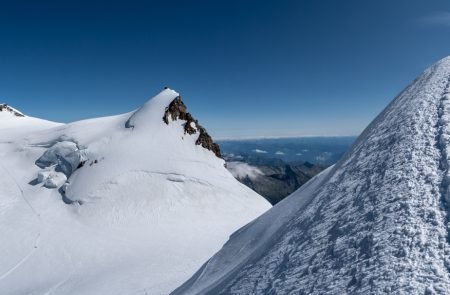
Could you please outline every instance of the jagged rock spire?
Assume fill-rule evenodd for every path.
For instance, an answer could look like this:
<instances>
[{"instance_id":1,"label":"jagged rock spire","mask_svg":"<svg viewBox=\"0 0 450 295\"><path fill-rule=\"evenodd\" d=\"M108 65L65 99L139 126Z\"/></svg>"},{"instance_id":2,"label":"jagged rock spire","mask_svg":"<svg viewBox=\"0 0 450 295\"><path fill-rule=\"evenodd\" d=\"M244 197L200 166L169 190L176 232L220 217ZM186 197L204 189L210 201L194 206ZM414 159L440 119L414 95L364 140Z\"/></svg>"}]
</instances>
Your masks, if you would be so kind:
<instances>
[{"instance_id":1,"label":"jagged rock spire","mask_svg":"<svg viewBox=\"0 0 450 295\"><path fill-rule=\"evenodd\" d=\"M201 146L213 152L217 157L222 158L222 157L219 145L215 143L211 137L207 132L205 128L198 124L198 120L194 119L191 114L187 112L187 108L179 95L172 101L166 109L163 117L163 121L168 125L171 121L178 120L183 120L187 122L183 124L184 128L184 132L191 135L194 134L199 133L198 139L196 140L196 144Z\"/></svg>"}]
</instances>

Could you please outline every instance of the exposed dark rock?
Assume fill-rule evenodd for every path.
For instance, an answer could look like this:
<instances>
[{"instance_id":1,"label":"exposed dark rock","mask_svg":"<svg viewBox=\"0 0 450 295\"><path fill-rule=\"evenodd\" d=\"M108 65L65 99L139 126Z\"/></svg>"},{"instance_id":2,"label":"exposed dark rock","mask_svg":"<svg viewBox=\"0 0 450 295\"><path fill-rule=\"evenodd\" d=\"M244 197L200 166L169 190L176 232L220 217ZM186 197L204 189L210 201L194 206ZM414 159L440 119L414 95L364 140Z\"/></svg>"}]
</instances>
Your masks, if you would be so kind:
<instances>
[{"instance_id":1,"label":"exposed dark rock","mask_svg":"<svg viewBox=\"0 0 450 295\"><path fill-rule=\"evenodd\" d=\"M222 157L219 145L216 143L214 143L212 139L205 129L201 126L197 125L198 130L199 128L200 134L196 142L197 145L200 145L205 148L212 151L217 157L222 158Z\"/></svg>"},{"instance_id":2,"label":"exposed dark rock","mask_svg":"<svg viewBox=\"0 0 450 295\"><path fill-rule=\"evenodd\" d=\"M166 109L163 117L163 121L167 124L172 120L178 120L178 119L186 121L183 125L185 134L191 135L200 132L197 141L196 139L196 144L201 146L213 152L217 157L222 158L222 157L219 145L215 143L209 134L207 133L206 129L199 125L197 119L196 121L188 111L187 113L187 107L183 102L180 96L179 96L174 99Z\"/></svg>"},{"instance_id":3,"label":"exposed dark rock","mask_svg":"<svg viewBox=\"0 0 450 295\"><path fill-rule=\"evenodd\" d=\"M168 124L170 120L175 120L179 119L187 121L187 117L188 113L191 118L192 118L188 112L187 114L187 109L180 96L178 96L172 101L166 109L165 112L163 119L166 124Z\"/></svg>"},{"instance_id":4,"label":"exposed dark rock","mask_svg":"<svg viewBox=\"0 0 450 295\"><path fill-rule=\"evenodd\" d=\"M86 161L87 160L83 160L82 162L81 160L77 167L77 169L81 168L85 165Z\"/></svg>"},{"instance_id":5,"label":"exposed dark rock","mask_svg":"<svg viewBox=\"0 0 450 295\"><path fill-rule=\"evenodd\" d=\"M0 112L7 111L13 114L18 117L23 117L25 116L21 113L16 111L12 108L10 107L6 104L0 104Z\"/></svg>"}]
</instances>

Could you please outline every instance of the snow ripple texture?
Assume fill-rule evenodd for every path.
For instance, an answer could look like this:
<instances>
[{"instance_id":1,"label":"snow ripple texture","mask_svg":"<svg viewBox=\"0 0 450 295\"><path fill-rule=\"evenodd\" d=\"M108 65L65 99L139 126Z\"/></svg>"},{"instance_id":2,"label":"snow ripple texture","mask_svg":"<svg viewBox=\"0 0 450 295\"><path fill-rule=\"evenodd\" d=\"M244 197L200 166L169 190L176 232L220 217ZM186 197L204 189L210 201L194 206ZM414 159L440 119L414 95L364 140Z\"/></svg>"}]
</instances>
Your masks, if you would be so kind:
<instances>
[{"instance_id":1,"label":"snow ripple texture","mask_svg":"<svg viewBox=\"0 0 450 295\"><path fill-rule=\"evenodd\" d=\"M273 242L264 249L259 249L243 263L222 276L208 281L208 265L213 265L216 257L227 251L227 245L214 257L189 281L179 289L186 294L423 294L450 294L449 270L450 266L448 228L448 211L450 207L450 175L449 171L450 147L450 57L442 60L427 70L398 96L366 129L352 148L334 168L314 193L311 203L294 214L287 224L283 224Z\"/></svg>"}]
</instances>

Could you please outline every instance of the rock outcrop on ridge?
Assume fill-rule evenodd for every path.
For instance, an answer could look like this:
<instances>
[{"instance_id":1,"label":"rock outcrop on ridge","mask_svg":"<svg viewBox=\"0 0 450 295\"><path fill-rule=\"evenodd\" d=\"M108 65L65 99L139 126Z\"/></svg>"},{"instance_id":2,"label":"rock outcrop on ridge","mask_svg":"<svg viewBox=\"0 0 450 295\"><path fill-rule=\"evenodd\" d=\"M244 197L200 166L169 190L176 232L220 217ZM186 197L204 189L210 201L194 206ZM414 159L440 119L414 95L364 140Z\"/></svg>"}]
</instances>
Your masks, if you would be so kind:
<instances>
[{"instance_id":1,"label":"rock outcrop on ridge","mask_svg":"<svg viewBox=\"0 0 450 295\"><path fill-rule=\"evenodd\" d=\"M0 112L6 112L4 111L11 113L15 116L20 117L24 117L24 114L20 112L6 104L2 103L1 105L0 103Z\"/></svg>"},{"instance_id":2,"label":"rock outcrop on ridge","mask_svg":"<svg viewBox=\"0 0 450 295\"><path fill-rule=\"evenodd\" d=\"M207 132L205 128L198 124L198 120L194 119L192 115L188 111L187 113L187 108L180 96L179 96L174 99L166 109L163 117L163 121L167 124L174 120L183 120L187 122L184 125L184 132L191 135L194 134L199 133L198 139L196 140L196 144L201 146L213 152L217 157L222 158L222 157L219 145L215 143L211 137Z\"/></svg>"}]
</instances>

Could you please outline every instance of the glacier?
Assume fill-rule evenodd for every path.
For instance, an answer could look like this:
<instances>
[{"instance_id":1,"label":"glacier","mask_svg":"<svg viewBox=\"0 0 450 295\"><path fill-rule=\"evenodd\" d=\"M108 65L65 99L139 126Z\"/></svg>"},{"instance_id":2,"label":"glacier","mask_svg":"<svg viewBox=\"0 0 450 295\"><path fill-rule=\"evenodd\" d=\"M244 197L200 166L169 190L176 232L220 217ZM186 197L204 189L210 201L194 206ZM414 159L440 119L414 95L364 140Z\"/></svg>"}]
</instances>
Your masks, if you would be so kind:
<instances>
[{"instance_id":1,"label":"glacier","mask_svg":"<svg viewBox=\"0 0 450 295\"><path fill-rule=\"evenodd\" d=\"M185 134L182 119L164 123L163 118L167 106L180 95L171 89L166 89L135 111L115 116L85 120L68 124L57 123L27 116L11 108L2 107L0 114L0 294L167 294L183 282L225 243L231 233L260 215L271 207L266 200L234 179L224 166L225 162L211 151L195 143L199 133ZM127 128L127 122L132 123L133 128Z\"/></svg>"}]
</instances>

